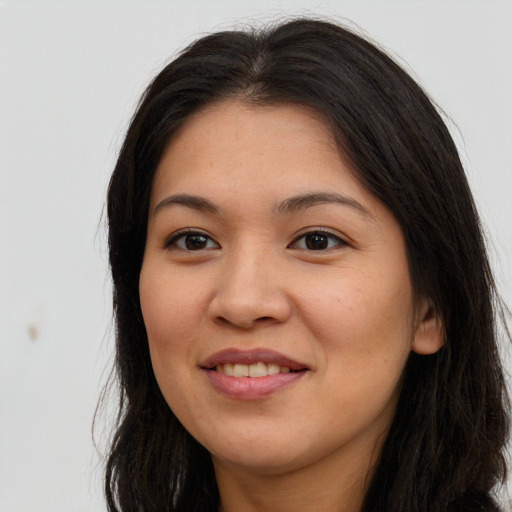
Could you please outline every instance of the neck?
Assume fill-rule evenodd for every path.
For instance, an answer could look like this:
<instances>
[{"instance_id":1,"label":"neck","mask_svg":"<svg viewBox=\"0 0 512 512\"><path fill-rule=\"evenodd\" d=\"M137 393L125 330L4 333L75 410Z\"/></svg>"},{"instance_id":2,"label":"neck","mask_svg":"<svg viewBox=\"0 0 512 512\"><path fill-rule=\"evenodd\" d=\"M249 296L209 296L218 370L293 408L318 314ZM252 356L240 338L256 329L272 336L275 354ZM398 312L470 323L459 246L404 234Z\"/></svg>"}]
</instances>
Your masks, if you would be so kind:
<instances>
[{"instance_id":1,"label":"neck","mask_svg":"<svg viewBox=\"0 0 512 512\"><path fill-rule=\"evenodd\" d=\"M303 512L360 512L368 486L373 475L373 470L382 444L382 440L369 449L364 447L340 458L340 453L334 453L322 460L320 464L314 463L296 470L266 472L253 470L214 459L214 465L220 496L220 504L219 512L288 512L293 509Z\"/></svg>"}]
</instances>

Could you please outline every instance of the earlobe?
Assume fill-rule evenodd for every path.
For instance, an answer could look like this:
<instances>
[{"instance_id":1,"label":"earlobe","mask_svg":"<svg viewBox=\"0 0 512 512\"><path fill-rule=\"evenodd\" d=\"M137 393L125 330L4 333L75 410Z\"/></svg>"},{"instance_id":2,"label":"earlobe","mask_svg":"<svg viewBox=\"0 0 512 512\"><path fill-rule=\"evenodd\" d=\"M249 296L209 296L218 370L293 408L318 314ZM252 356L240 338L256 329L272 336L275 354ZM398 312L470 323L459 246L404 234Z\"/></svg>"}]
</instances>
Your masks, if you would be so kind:
<instances>
[{"instance_id":1,"label":"earlobe","mask_svg":"<svg viewBox=\"0 0 512 512\"><path fill-rule=\"evenodd\" d=\"M412 343L411 350L418 354L425 355L434 354L443 347L445 339L445 332L443 323L441 317L429 300L426 299L418 311L418 317Z\"/></svg>"}]
</instances>

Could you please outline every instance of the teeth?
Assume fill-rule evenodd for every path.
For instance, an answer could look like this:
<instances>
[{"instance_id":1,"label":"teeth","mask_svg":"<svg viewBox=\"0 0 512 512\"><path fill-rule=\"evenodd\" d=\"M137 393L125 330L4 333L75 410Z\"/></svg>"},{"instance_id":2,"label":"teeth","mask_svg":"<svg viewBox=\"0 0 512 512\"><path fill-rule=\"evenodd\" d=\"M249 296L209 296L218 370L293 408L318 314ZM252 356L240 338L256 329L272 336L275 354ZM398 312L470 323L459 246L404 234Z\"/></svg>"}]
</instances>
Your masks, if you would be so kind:
<instances>
[{"instance_id":1,"label":"teeth","mask_svg":"<svg viewBox=\"0 0 512 512\"><path fill-rule=\"evenodd\" d=\"M247 365L239 364L235 364L234 367L234 377L248 377L249 375L249 366Z\"/></svg>"},{"instance_id":2,"label":"teeth","mask_svg":"<svg viewBox=\"0 0 512 512\"><path fill-rule=\"evenodd\" d=\"M280 369L279 365L275 364L268 364L267 367L267 371L268 375L272 375L280 373Z\"/></svg>"},{"instance_id":3,"label":"teeth","mask_svg":"<svg viewBox=\"0 0 512 512\"><path fill-rule=\"evenodd\" d=\"M255 364L251 364L248 368L249 370L248 375L251 377L262 377L267 375L267 369L266 364L262 363L263 362L259 362Z\"/></svg>"},{"instance_id":4,"label":"teeth","mask_svg":"<svg viewBox=\"0 0 512 512\"><path fill-rule=\"evenodd\" d=\"M263 362L259 362L250 365L226 363L227 364L220 364L216 366L216 371L229 376L240 377L249 377L254 378L263 377L269 375L275 375L279 373L290 373L291 369L288 367L282 366L272 363L267 364Z\"/></svg>"}]
</instances>

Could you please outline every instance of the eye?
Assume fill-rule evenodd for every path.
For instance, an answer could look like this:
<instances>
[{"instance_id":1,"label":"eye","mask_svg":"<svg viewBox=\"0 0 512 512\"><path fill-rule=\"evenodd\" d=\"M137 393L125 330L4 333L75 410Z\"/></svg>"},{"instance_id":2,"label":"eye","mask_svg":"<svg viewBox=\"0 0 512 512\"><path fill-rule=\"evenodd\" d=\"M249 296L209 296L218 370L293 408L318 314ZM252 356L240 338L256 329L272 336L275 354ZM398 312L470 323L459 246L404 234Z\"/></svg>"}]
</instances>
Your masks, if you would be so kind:
<instances>
[{"instance_id":1,"label":"eye","mask_svg":"<svg viewBox=\"0 0 512 512\"><path fill-rule=\"evenodd\" d=\"M220 248L219 244L206 234L198 231L186 230L188 231L181 231L172 235L170 239L165 244L165 249L171 249L175 248L186 251L196 251L214 249Z\"/></svg>"},{"instance_id":2,"label":"eye","mask_svg":"<svg viewBox=\"0 0 512 512\"><path fill-rule=\"evenodd\" d=\"M344 246L349 245L339 237L329 232L318 230L317 231L313 231L300 235L288 246L293 249L299 249L311 251L325 251L340 246Z\"/></svg>"}]
</instances>

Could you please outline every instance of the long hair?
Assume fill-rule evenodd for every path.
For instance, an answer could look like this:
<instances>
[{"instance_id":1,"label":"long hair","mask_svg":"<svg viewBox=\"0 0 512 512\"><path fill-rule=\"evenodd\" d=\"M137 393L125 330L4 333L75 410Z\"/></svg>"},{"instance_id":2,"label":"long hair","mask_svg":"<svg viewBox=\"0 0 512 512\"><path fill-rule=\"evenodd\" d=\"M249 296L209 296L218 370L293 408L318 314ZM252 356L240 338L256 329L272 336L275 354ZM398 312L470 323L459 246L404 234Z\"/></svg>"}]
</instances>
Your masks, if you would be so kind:
<instances>
[{"instance_id":1,"label":"long hair","mask_svg":"<svg viewBox=\"0 0 512 512\"><path fill-rule=\"evenodd\" d=\"M403 385L396 413L377 466L369 484L363 508L365 512L400 512L497 510L492 498L492 490L507 474L503 452L508 435L507 400L496 338L496 294L478 216L454 142L436 108L416 82L380 49L349 30L328 22L300 19L259 30L222 32L204 37L191 45L157 75L145 92L130 125L110 183L108 197L109 250L114 289L113 296L116 325L116 369L120 392L119 416L106 467L105 488L109 511L217 511L219 500L210 454L185 431L165 402L153 374L139 299L138 284L145 243L151 185L162 152L178 128L194 113L211 102L230 97L258 105L289 103L308 105L328 117L341 152L351 161L360 182L394 214L404 234L414 293L429 298L444 324L445 345L436 355L411 354L404 371Z\"/></svg>"}]
</instances>

